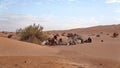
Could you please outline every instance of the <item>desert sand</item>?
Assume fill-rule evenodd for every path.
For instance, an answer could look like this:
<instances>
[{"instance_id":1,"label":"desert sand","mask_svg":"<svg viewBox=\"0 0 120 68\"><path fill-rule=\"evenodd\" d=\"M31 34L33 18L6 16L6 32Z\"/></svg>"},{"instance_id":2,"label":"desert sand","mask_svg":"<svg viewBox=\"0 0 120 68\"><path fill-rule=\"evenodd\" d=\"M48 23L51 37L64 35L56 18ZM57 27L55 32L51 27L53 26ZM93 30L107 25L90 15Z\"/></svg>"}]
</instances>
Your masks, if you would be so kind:
<instances>
[{"instance_id":1,"label":"desert sand","mask_svg":"<svg viewBox=\"0 0 120 68\"><path fill-rule=\"evenodd\" d=\"M97 27L87 28L80 30L81 29L75 29L67 31L70 32L76 32L80 33L84 36L85 35L86 37L90 36L93 40L93 42L91 43L87 43L75 45L67 46L63 45L55 46L44 46L31 43L24 42L12 39L9 39L4 37L0 37L0 68L120 68L120 36L119 36L116 38L112 38L111 36L113 32L120 32L119 29L120 25L116 25L118 26L107 26L105 27L101 26ZM86 29L90 30L86 32L81 30L84 30L88 30ZM96 37L97 34L101 35L99 36L101 37ZM100 30L101 27L103 31ZM62 33L63 31L59 32ZM100 41L103 40L103 42ZM112 28L114 29L109 29Z\"/></svg>"}]
</instances>

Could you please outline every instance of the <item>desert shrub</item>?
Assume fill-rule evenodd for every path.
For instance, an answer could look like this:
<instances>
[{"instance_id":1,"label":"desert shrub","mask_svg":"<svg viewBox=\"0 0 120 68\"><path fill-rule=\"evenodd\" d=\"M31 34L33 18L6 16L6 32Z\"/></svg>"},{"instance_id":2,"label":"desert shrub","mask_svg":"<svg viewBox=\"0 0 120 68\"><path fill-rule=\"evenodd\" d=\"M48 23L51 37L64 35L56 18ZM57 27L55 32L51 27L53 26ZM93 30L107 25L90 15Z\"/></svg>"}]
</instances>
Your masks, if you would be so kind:
<instances>
[{"instance_id":1,"label":"desert shrub","mask_svg":"<svg viewBox=\"0 0 120 68\"><path fill-rule=\"evenodd\" d=\"M101 40L101 42L104 42L104 40Z\"/></svg>"},{"instance_id":2,"label":"desert shrub","mask_svg":"<svg viewBox=\"0 0 120 68\"><path fill-rule=\"evenodd\" d=\"M96 35L96 37L100 37L100 35Z\"/></svg>"},{"instance_id":3,"label":"desert shrub","mask_svg":"<svg viewBox=\"0 0 120 68\"><path fill-rule=\"evenodd\" d=\"M3 31L2 32L3 34L7 34L7 32Z\"/></svg>"},{"instance_id":4,"label":"desert shrub","mask_svg":"<svg viewBox=\"0 0 120 68\"><path fill-rule=\"evenodd\" d=\"M46 35L43 31L43 27L42 26L33 24L34 25L30 25L22 29L17 30L16 33L20 33L21 39L19 39L23 41L32 40L27 42L32 42L35 43L33 42L35 38L36 39L37 39L41 41L45 40L47 37L47 33Z\"/></svg>"},{"instance_id":5,"label":"desert shrub","mask_svg":"<svg viewBox=\"0 0 120 68\"><path fill-rule=\"evenodd\" d=\"M110 34L105 34L108 35Z\"/></svg>"},{"instance_id":6,"label":"desert shrub","mask_svg":"<svg viewBox=\"0 0 120 68\"><path fill-rule=\"evenodd\" d=\"M14 35L11 34L7 36L9 37L7 38L10 38Z\"/></svg>"},{"instance_id":7,"label":"desert shrub","mask_svg":"<svg viewBox=\"0 0 120 68\"><path fill-rule=\"evenodd\" d=\"M21 28L16 30L16 34L21 34L19 33L23 30Z\"/></svg>"},{"instance_id":8,"label":"desert shrub","mask_svg":"<svg viewBox=\"0 0 120 68\"><path fill-rule=\"evenodd\" d=\"M113 33L112 37L115 38L119 36L120 35L116 32L114 33Z\"/></svg>"},{"instance_id":9,"label":"desert shrub","mask_svg":"<svg viewBox=\"0 0 120 68\"><path fill-rule=\"evenodd\" d=\"M3 30L2 33L5 33Z\"/></svg>"},{"instance_id":10,"label":"desert shrub","mask_svg":"<svg viewBox=\"0 0 120 68\"><path fill-rule=\"evenodd\" d=\"M103 32L100 32L100 34L103 34Z\"/></svg>"}]
</instances>

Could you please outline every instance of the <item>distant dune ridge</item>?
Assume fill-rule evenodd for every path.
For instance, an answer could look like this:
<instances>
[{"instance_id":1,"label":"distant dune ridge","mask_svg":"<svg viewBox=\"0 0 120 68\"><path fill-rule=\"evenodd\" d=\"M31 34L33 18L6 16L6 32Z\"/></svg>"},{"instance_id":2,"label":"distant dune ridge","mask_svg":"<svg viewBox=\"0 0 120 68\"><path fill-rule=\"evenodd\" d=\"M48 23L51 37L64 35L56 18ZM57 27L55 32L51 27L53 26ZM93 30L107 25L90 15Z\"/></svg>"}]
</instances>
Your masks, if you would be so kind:
<instances>
[{"instance_id":1,"label":"distant dune ridge","mask_svg":"<svg viewBox=\"0 0 120 68\"><path fill-rule=\"evenodd\" d=\"M104 32L108 33L119 32L120 34L120 24L116 25L106 25L102 26L101 24L101 26L97 26L85 28L79 28L67 30L62 30L58 31L60 30L55 30L54 32L54 30L50 32L60 33L63 32L67 33L67 32L71 33L70 32L74 33L87 34L97 33Z\"/></svg>"},{"instance_id":2,"label":"distant dune ridge","mask_svg":"<svg viewBox=\"0 0 120 68\"><path fill-rule=\"evenodd\" d=\"M68 33L77 33L85 37L89 37L90 36L93 40L93 42L91 43L87 43L74 45L68 46L62 45L64 46L44 46L31 43L24 42L13 39L7 38L6 39L7 35L6 36L2 33L0 33L0 68L120 68L120 36L116 37L118 38L113 38L111 37L114 32L118 32L120 35L120 25L111 25L107 26L100 26L85 28L76 29L60 31L50 31L51 33L55 33L62 34L63 32ZM95 36L97 35L101 35L99 37ZM102 39L102 43L101 41Z\"/></svg>"}]
</instances>

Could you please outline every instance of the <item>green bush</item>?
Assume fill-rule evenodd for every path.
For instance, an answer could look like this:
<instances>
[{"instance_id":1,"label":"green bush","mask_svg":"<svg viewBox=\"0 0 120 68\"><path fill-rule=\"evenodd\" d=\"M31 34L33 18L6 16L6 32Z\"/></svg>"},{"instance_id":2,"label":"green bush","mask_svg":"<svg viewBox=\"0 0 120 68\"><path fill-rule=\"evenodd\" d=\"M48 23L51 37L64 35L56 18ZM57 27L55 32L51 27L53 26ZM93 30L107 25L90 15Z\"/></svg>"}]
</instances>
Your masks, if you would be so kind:
<instances>
[{"instance_id":1,"label":"green bush","mask_svg":"<svg viewBox=\"0 0 120 68\"><path fill-rule=\"evenodd\" d=\"M21 37L20 40L25 41L31 42L35 43L33 42L34 40L35 38L41 41L45 40L47 37L47 33L46 35L43 31L43 27L42 26L33 24L34 25L30 25L22 29L17 30L16 33L16 34L20 34ZM29 40L30 40L31 41L29 41Z\"/></svg>"}]
</instances>

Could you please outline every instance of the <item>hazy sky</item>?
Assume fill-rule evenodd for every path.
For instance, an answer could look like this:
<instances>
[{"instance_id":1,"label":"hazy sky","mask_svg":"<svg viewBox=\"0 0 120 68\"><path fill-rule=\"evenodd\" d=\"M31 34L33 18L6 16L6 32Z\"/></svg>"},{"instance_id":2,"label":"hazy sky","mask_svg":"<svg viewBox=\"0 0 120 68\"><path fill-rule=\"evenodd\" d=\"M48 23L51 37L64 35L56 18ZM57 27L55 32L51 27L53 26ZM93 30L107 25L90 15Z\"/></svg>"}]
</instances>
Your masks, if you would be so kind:
<instances>
[{"instance_id":1,"label":"hazy sky","mask_svg":"<svg viewBox=\"0 0 120 68\"><path fill-rule=\"evenodd\" d=\"M66 29L79 28L92 26L101 25L119 24L120 24L120 0L0 0L0 31L5 30L10 31L14 31L18 28L21 28L34 23L42 25L44 28L44 30L61 30Z\"/></svg>"}]
</instances>

